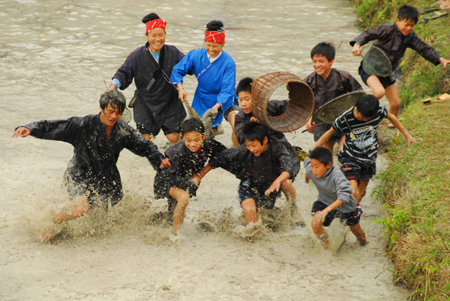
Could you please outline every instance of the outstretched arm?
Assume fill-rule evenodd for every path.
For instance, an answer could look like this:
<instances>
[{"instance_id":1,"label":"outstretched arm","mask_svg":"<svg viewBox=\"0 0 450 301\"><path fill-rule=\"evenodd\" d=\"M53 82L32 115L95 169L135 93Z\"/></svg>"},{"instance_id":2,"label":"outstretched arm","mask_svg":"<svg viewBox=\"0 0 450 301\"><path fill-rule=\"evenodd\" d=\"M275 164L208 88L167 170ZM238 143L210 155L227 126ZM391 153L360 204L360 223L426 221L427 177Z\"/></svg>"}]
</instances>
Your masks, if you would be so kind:
<instances>
[{"instance_id":1,"label":"outstretched arm","mask_svg":"<svg viewBox=\"0 0 450 301\"><path fill-rule=\"evenodd\" d=\"M191 178L193 179L195 184L198 186L200 184L201 180L208 172L212 170L212 169L211 165L207 164L206 166L197 173L193 175L192 176Z\"/></svg>"},{"instance_id":2,"label":"outstretched arm","mask_svg":"<svg viewBox=\"0 0 450 301\"><path fill-rule=\"evenodd\" d=\"M20 137L19 136L24 138L30 135L31 134L31 130L25 127L20 127L16 129L12 136L14 138Z\"/></svg>"},{"instance_id":3,"label":"outstretched arm","mask_svg":"<svg viewBox=\"0 0 450 301\"><path fill-rule=\"evenodd\" d=\"M450 62L450 60L448 60L442 57L440 57L439 61L441 62L444 68L446 68L447 64L449 64Z\"/></svg>"},{"instance_id":4,"label":"outstretched arm","mask_svg":"<svg viewBox=\"0 0 450 301\"><path fill-rule=\"evenodd\" d=\"M321 146L330 139L333 135L335 131L333 127L330 128L330 129L321 136L314 146L314 148Z\"/></svg>"},{"instance_id":5,"label":"outstretched arm","mask_svg":"<svg viewBox=\"0 0 450 301\"><path fill-rule=\"evenodd\" d=\"M389 113L387 118L391 121L394 126L400 130L400 131L405 137L407 141L407 144L408 146L415 142L416 142L421 140L421 138L415 139L417 138L412 137L408 132L403 126L396 116L393 114Z\"/></svg>"}]
</instances>

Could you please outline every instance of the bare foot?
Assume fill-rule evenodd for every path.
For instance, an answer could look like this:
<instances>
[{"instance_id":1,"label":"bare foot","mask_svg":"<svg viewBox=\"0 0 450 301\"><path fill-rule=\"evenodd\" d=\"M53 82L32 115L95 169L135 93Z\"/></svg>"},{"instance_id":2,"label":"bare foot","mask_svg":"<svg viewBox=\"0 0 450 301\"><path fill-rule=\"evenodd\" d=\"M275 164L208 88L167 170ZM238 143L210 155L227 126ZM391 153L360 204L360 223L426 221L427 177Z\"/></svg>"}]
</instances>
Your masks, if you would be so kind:
<instances>
[{"instance_id":1,"label":"bare foot","mask_svg":"<svg viewBox=\"0 0 450 301\"><path fill-rule=\"evenodd\" d=\"M43 242L48 243L54 238L55 232L53 229L47 229L41 233L41 237L43 241Z\"/></svg>"}]
</instances>

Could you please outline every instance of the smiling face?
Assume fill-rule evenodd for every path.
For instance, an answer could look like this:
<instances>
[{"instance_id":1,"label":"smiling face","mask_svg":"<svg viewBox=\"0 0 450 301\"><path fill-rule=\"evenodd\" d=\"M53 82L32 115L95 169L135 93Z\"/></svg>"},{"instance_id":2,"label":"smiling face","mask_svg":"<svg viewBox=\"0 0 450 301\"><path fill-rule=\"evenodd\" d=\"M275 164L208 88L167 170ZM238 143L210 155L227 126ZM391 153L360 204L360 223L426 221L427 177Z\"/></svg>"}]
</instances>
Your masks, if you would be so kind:
<instances>
[{"instance_id":1,"label":"smiling face","mask_svg":"<svg viewBox=\"0 0 450 301\"><path fill-rule=\"evenodd\" d=\"M334 62L334 60L329 61L325 56L317 54L314 54L312 58L313 63L313 67L319 75L325 78L327 78L331 71L331 68Z\"/></svg>"},{"instance_id":2,"label":"smiling face","mask_svg":"<svg viewBox=\"0 0 450 301\"><path fill-rule=\"evenodd\" d=\"M209 55L211 57L216 57L222 50L224 46L224 44L212 42L205 42L205 46L204 46L206 51Z\"/></svg>"},{"instance_id":3,"label":"smiling face","mask_svg":"<svg viewBox=\"0 0 450 301\"><path fill-rule=\"evenodd\" d=\"M186 132L183 134L183 138L182 138L184 142L186 147L192 152L196 152L202 147L204 139L205 139L205 135L202 135L200 132L194 131L190 132Z\"/></svg>"},{"instance_id":4,"label":"smiling face","mask_svg":"<svg viewBox=\"0 0 450 301\"><path fill-rule=\"evenodd\" d=\"M118 106L113 104L112 106L110 102L104 110L101 109L100 118L100 119L103 125L104 124L107 129L112 129L117 121L118 120L119 120L122 115L119 110Z\"/></svg>"},{"instance_id":5,"label":"smiling face","mask_svg":"<svg viewBox=\"0 0 450 301\"><path fill-rule=\"evenodd\" d=\"M314 177L319 178L320 178L326 173L329 168L331 168L332 164L331 162L326 165L325 165L320 161L316 159L312 159L312 158L310 159L311 165L311 169L314 176Z\"/></svg>"},{"instance_id":6,"label":"smiling face","mask_svg":"<svg viewBox=\"0 0 450 301\"><path fill-rule=\"evenodd\" d=\"M245 114L247 114L251 113L253 109L253 105L251 93L250 93L247 91L242 91L238 93L239 102L239 106L241 107Z\"/></svg>"},{"instance_id":7,"label":"smiling face","mask_svg":"<svg viewBox=\"0 0 450 301\"><path fill-rule=\"evenodd\" d=\"M165 30L161 28L155 28L148 32L146 36L149 43L150 50L155 53L159 53L163 47L165 43L165 39L166 35L165 34Z\"/></svg>"},{"instance_id":8,"label":"smiling face","mask_svg":"<svg viewBox=\"0 0 450 301\"><path fill-rule=\"evenodd\" d=\"M260 143L260 141L255 139L256 140L251 141L246 139L245 142L247 149L251 152L257 157L267 150L268 146L268 139L266 136L263 141L263 144Z\"/></svg>"},{"instance_id":9,"label":"smiling face","mask_svg":"<svg viewBox=\"0 0 450 301\"><path fill-rule=\"evenodd\" d=\"M417 23L413 20L407 19L399 20L397 17L396 22L396 23L398 30L403 34L401 35L407 36L414 28L416 24Z\"/></svg>"}]
</instances>

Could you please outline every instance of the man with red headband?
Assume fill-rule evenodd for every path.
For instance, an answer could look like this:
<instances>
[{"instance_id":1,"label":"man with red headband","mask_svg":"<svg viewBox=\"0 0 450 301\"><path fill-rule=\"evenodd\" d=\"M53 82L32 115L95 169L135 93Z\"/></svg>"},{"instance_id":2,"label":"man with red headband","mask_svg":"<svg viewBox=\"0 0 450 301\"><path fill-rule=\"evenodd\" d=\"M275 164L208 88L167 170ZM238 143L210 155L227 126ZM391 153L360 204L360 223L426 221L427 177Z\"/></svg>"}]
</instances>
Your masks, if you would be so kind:
<instances>
[{"instance_id":1,"label":"man with red headband","mask_svg":"<svg viewBox=\"0 0 450 301\"><path fill-rule=\"evenodd\" d=\"M205 44L203 48L190 51L173 69L171 77L171 81L178 86L179 94L179 98L183 101L187 101L187 95L183 85L183 78L189 71L193 71L198 80L198 85L193 99L192 106L201 118L207 110L212 109L218 112L212 123L213 129L217 127L222 121L224 116L229 121L233 129L232 139L235 146L239 145L234 133L234 117L239 111L239 107L234 104L234 91L236 76L236 66L234 61L229 54L222 50L225 44L225 32L222 28L224 24L220 21L212 21L207 24L207 28L205 32Z\"/></svg>"},{"instance_id":2,"label":"man with red headband","mask_svg":"<svg viewBox=\"0 0 450 301\"><path fill-rule=\"evenodd\" d=\"M145 46L140 47L131 53L113 77L112 83L109 90L114 90L119 87L122 90L126 89L132 82L134 77L136 88L134 97L130 104L133 109L134 119L137 125L138 130L143 134L146 139L150 139L158 134L162 129L168 140L173 143L180 141L179 128L186 115L183 105L178 99L178 93L176 89L170 82L170 78L172 69L185 55L174 46L164 44L166 36L165 30L167 22L159 18L158 14L152 13L143 18L142 22L146 25L146 30L145 34L148 41Z\"/></svg>"}]
</instances>

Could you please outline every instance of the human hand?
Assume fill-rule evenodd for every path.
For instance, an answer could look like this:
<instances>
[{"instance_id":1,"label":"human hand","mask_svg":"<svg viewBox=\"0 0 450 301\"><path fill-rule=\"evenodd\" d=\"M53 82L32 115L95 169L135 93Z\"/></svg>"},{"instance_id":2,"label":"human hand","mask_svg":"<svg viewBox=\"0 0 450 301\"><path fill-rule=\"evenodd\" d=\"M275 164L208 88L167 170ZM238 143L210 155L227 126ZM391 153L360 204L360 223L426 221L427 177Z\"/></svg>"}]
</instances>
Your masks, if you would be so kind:
<instances>
[{"instance_id":1,"label":"human hand","mask_svg":"<svg viewBox=\"0 0 450 301\"><path fill-rule=\"evenodd\" d=\"M447 60L442 57L438 60L442 63L442 64L445 69L447 65L448 64L450 63L450 60Z\"/></svg>"},{"instance_id":2,"label":"human hand","mask_svg":"<svg viewBox=\"0 0 450 301\"><path fill-rule=\"evenodd\" d=\"M20 137L19 136L24 138L30 135L31 134L31 130L25 127L20 127L16 129L12 136L14 138Z\"/></svg>"},{"instance_id":3,"label":"human hand","mask_svg":"<svg viewBox=\"0 0 450 301\"><path fill-rule=\"evenodd\" d=\"M415 138L409 135L408 134L407 141L407 145L410 146L411 144L416 142L422 140L421 138Z\"/></svg>"},{"instance_id":4,"label":"human hand","mask_svg":"<svg viewBox=\"0 0 450 301\"><path fill-rule=\"evenodd\" d=\"M268 196L273 192L276 191L278 192L281 186L281 183L279 181L275 180L269 188L265 191L265 195Z\"/></svg>"},{"instance_id":5,"label":"human hand","mask_svg":"<svg viewBox=\"0 0 450 301\"><path fill-rule=\"evenodd\" d=\"M184 88L181 84L178 84L179 96L179 98L182 102L186 102L187 100L187 94Z\"/></svg>"},{"instance_id":6,"label":"human hand","mask_svg":"<svg viewBox=\"0 0 450 301\"><path fill-rule=\"evenodd\" d=\"M352 52L354 56L360 56L361 54L360 45L356 43L355 43L353 47Z\"/></svg>"},{"instance_id":7,"label":"human hand","mask_svg":"<svg viewBox=\"0 0 450 301\"><path fill-rule=\"evenodd\" d=\"M305 125L307 129L307 131L311 132L314 131L315 126L315 122L312 122L310 119Z\"/></svg>"},{"instance_id":8,"label":"human hand","mask_svg":"<svg viewBox=\"0 0 450 301\"><path fill-rule=\"evenodd\" d=\"M323 209L325 210L319 211L318 211L314 214L313 219L314 221L319 222L325 222L326 218L326 217L328 214L329 213L328 208Z\"/></svg>"},{"instance_id":9,"label":"human hand","mask_svg":"<svg viewBox=\"0 0 450 301\"><path fill-rule=\"evenodd\" d=\"M112 84L108 87L107 92L108 92L116 90L116 85Z\"/></svg>"},{"instance_id":10,"label":"human hand","mask_svg":"<svg viewBox=\"0 0 450 301\"><path fill-rule=\"evenodd\" d=\"M259 120L257 118L253 117L251 117L250 120L250 122L255 122L259 123Z\"/></svg>"},{"instance_id":11,"label":"human hand","mask_svg":"<svg viewBox=\"0 0 450 301\"><path fill-rule=\"evenodd\" d=\"M164 168L172 166L169 160L169 158L166 158L162 160L160 165L160 169L164 169Z\"/></svg>"}]
</instances>

